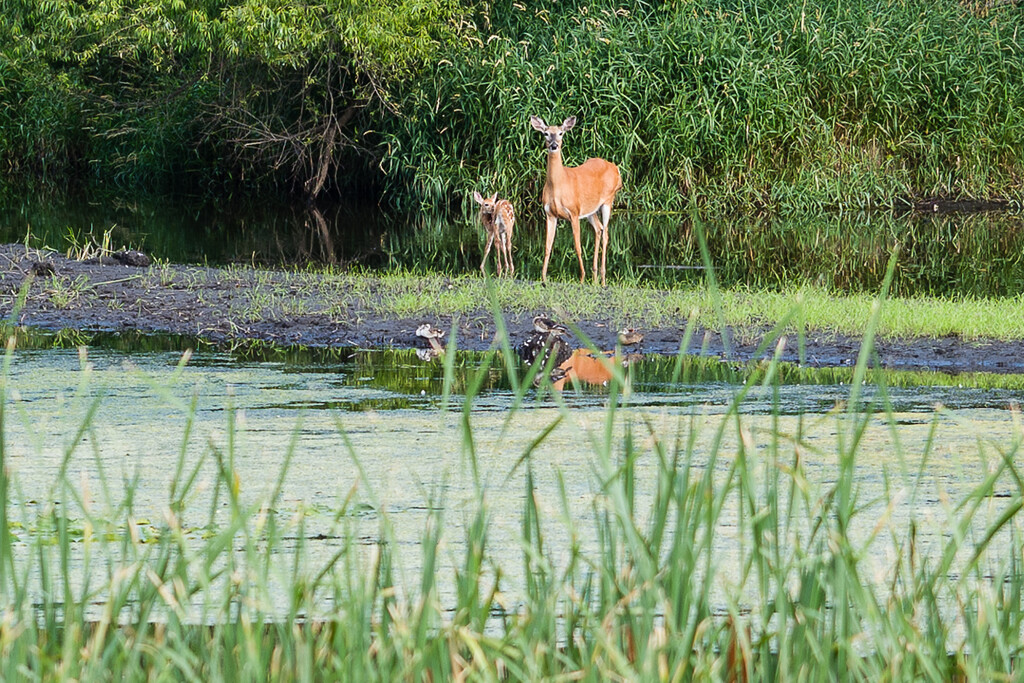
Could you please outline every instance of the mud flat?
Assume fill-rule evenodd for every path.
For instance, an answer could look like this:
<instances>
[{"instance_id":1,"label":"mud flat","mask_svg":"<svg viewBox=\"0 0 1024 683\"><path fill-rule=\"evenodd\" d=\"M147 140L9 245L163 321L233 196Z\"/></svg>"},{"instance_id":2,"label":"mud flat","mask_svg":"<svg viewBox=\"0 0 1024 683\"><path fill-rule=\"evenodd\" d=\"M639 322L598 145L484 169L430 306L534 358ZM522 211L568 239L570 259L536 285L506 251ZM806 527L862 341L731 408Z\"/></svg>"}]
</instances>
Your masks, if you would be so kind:
<instances>
[{"instance_id":1,"label":"mud flat","mask_svg":"<svg viewBox=\"0 0 1024 683\"><path fill-rule=\"evenodd\" d=\"M284 345L380 347L416 345L415 329L426 319L447 330L451 326L452 316L390 316L374 312L381 308L372 301L378 290L373 274L361 276L359 286L332 276L235 266L226 268L168 264L144 265L128 256L76 260L52 252L0 244L0 317L18 325L47 330L71 329L86 332L132 331L196 336L215 344L254 340ZM966 339L949 336L876 340L875 347L880 364L887 368L932 370L950 373L975 372L1024 373L1024 340ZM693 335L689 352L726 356L738 361L751 360L767 328L733 328L723 332L699 329ZM813 331L805 339L805 364L819 368L854 364L861 342L856 336ZM457 316L458 348L486 351L494 342L497 327L485 301L477 311ZM618 310L610 303L607 310L576 317L569 299L562 308L582 333L600 347L614 347ZM682 317L667 324L644 325L642 320L633 323L644 332L642 353L673 355L679 350L686 322ZM520 344L532 330L531 320L538 311L522 310L503 314L511 344ZM797 362L796 343L790 343L782 359ZM525 280L514 285L525 290L541 285ZM465 287L466 280L452 279L447 288Z\"/></svg>"}]
</instances>

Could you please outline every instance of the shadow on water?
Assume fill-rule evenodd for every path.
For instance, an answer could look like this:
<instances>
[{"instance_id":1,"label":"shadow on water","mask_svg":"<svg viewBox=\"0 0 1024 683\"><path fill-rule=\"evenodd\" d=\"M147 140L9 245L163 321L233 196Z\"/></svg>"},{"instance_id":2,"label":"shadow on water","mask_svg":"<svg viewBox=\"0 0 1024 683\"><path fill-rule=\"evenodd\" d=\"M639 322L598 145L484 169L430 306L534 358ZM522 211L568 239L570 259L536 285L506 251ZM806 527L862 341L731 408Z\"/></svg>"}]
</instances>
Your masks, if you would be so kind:
<instances>
[{"instance_id":1,"label":"shadow on water","mask_svg":"<svg viewBox=\"0 0 1024 683\"><path fill-rule=\"evenodd\" d=\"M32 351L89 347L89 357L106 356L109 361L161 366L175 365L186 350L196 349L187 365L198 373L230 370L238 380L260 389L273 388L278 398L263 408L355 411L439 408L445 380L443 358L424 361L416 349L380 349L281 347L261 344L230 348L213 348L189 337L109 333L53 333L19 330L18 349L33 354L35 366L68 362L57 355ZM631 405L693 407L714 412L732 402L738 388L747 383L761 384L766 366L763 362L732 363L716 357L691 355L678 357L631 355L624 368L628 389L618 397ZM866 404L881 407L887 400L895 412L932 412L938 404L958 409L1019 407L1024 398L1024 375L985 373L946 374L935 372L876 370L869 374L869 385L863 393ZM782 363L778 369L778 389L754 387L740 411L746 413L824 413L842 406L848 397L853 367L811 368ZM493 354L458 351L453 363L452 395L462 396L470 382L480 382L480 391L473 403L476 411L506 410L514 394L503 358ZM562 399L571 406L603 405L611 394L607 385L608 373L590 366L602 364L587 358L577 370L579 376L554 383ZM546 383L533 394L539 404L550 405L552 386ZM516 358L518 380L526 378L530 366ZM261 379L246 380L249 371L260 374Z\"/></svg>"},{"instance_id":2,"label":"shadow on water","mask_svg":"<svg viewBox=\"0 0 1024 683\"><path fill-rule=\"evenodd\" d=\"M470 209L462 219L389 216L375 207L315 207L233 197L213 201L179 197L133 198L67 195L63 197L27 197L0 210L0 241L25 241L62 250L91 239L99 243L107 230L113 247L130 246L175 262L248 262L286 265L333 264L366 268L457 273L474 272L479 268L485 238ZM702 219L717 277L723 286L787 287L806 282L841 291L878 291L893 244L901 243L901 255L892 289L898 295L1014 296L1024 292L1024 217L1011 211L894 214L882 212ZM704 276L692 217L684 215L635 215L613 214L607 267L611 278L666 287L702 284ZM518 207L514 251L518 278L539 279L543 253L543 226L537 207ZM568 225L562 223L558 231L550 269L553 279L576 279L578 268ZM584 257L589 272L594 236L587 224L582 230Z\"/></svg>"}]
</instances>

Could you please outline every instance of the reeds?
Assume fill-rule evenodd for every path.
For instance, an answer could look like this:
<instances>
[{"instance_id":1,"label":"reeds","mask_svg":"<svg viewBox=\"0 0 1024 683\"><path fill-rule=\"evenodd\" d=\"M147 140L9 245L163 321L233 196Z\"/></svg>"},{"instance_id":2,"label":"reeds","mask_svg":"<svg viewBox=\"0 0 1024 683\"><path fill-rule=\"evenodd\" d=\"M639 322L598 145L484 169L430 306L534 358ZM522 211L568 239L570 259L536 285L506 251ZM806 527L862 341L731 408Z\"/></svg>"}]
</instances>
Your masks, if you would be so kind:
<instances>
[{"instance_id":1,"label":"reeds","mask_svg":"<svg viewBox=\"0 0 1024 683\"><path fill-rule=\"evenodd\" d=\"M501 2L477 10L477 32L406 96L410 120L389 134L410 162L392 159L392 181L432 208L480 184L513 196L518 207L539 196L543 175L543 153L527 124L530 114L580 118L566 146L568 166L596 155L618 163L625 182L619 201L634 210L677 210L692 204L720 213L754 209L861 208L896 204L923 196L1020 198L1023 87L1016 75L1024 66L1017 11L1007 6L981 17L959 3L827 1L796 4L722 1L657 4L615 2L540 4Z\"/></svg>"},{"instance_id":2,"label":"reeds","mask_svg":"<svg viewBox=\"0 0 1024 683\"><path fill-rule=\"evenodd\" d=\"M334 473L344 494L330 509L326 528L282 499L290 468L302 456L300 419L259 496L247 493L238 473L246 454L235 410L227 404L221 436L196 445L193 433L198 401L171 390L179 374L154 387L183 422L176 472L156 515L145 513L137 476L118 477L105 466L97 414L104 398L90 389L85 364L63 452L45 498L26 498L10 464L9 423L23 408L9 381L18 352L9 344L0 389L0 674L4 679L305 680L609 680L983 680L1016 675L1021 654L1024 479L1016 463L1024 437L1018 415L1009 441L978 444L982 472L961 498L934 503L927 465L941 454L935 437L947 416L936 412L920 453L902 448L883 383L874 402L863 399L862 382L883 379L870 368L871 340L885 306L877 301L846 402L827 415L785 418L777 406L781 324L772 335L776 351L735 393L722 415L709 420L696 409L659 419L629 405L629 371L617 369L602 411L590 414L575 443L583 455L574 469L551 469L540 454L578 415L557 394L538 400L510 357L502 360L516 372L500 441L510 445L520 415L536 400L547 401L546 419L497 478L481 469L473 409L492 366L469 373L462 399L452 399L453 362L445 363L443 422L474 496L461 508L445 498L444 478L423 482L427 507L415 545L402 541L372 473L339 416L336 435L352 466ZM821 445L810 434L824 420L833 431L831 465L808 469L806 455ZM766 416L743 416L741 406L752 391L768 391L775 409ZM877 422L894 435L880 467L867 437ZM496 498L519 500L518 520L495 519ZM882 499L865 499L864 476L882 479Z\"/></svg>"}]
</instances>

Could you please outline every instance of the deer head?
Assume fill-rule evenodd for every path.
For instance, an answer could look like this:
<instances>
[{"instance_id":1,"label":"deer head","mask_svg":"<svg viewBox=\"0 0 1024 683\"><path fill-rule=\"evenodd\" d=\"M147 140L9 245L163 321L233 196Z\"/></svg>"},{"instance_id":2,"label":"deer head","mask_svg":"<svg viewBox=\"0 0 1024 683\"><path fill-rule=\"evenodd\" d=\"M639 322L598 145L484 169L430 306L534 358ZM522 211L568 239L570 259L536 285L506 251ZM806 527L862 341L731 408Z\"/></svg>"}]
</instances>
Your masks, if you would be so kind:
<instances>
[{"instance_id":1,"label":"deer head","mask_svg":"<svg viewBox=\"0 0 1024 683\"><path fill-rule=\"evenodd\" d=\"M575 115L564 120L561 126L548 126L540 117L532 116L530 121L533 128L545 135L545 139L546 147L549 153L558 153L561 147L562 136L575 125L576 121Z\"/></svg>"}]
</instances>

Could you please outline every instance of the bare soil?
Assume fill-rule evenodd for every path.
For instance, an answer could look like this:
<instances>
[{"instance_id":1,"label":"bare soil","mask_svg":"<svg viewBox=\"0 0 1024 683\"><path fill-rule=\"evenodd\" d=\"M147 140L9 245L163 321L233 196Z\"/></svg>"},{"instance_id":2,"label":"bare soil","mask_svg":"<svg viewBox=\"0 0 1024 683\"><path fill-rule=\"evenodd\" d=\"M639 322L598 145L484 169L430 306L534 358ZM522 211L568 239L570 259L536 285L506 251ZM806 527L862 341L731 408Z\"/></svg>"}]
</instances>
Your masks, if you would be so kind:
<instances>
[{"instance_id":1,"label":"bare soil","mask_svg":"<svg viewBox=\"0 0 1024 683\"><path fill-rule=\"evenodd\" d=\"M323 308L314 290L297 285L294 273L243 268L224 269L189 265L148 266L143 255L131 254L79 260L14 244L0 246L0 318L19 325L45 330L72 329L87 332L131 331L195 336L216 344L255 339L282 345L380 347L423 347L413 332L424 319L392 318L369 314L363 309L288 315L280 311L253 319L250 303L257 285L270 283L287 297L317 300L308 310ZM964 340L957 337L875 340L879 365L895 369L920 369L956 373L969 372L1024 373L1024 340ZM827 333L811 333L806 340L806 364L819 367L853 365L860 348L859 338ZM494 343L495 327L491 313L483 308L475 315L460 316L458 346L464 350L486 350ZM638 349L643 353L677 354L683 334L682 326L649 329L639 325L645 336ZM724 331L731 360L751 360L766 329L734 329ZM617 337L609 315L573 321L598 347L613 348ZM687 352L726 356L723 333L699 329ZM521 344L532 331L533 311L506 315L504 321L513 345ZM798 361L796 343L788 344L783 360ZM443 318L430 321L447 330L452 320ZM27 296L18 301L27 281Z\"/></svg>"}]
</instances>

